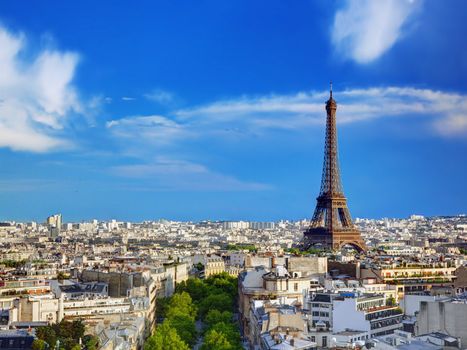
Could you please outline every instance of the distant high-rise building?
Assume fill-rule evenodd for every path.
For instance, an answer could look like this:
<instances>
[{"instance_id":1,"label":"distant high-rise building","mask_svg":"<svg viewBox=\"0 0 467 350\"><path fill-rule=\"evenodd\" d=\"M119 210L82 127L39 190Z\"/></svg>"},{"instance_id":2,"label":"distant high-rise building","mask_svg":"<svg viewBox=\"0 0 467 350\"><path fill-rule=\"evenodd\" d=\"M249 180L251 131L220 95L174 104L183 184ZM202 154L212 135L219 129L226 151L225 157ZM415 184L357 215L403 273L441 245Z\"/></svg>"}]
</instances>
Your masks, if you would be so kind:
<instances>
[{"instance_id":1,"label":"distant high-rise building","mask_svg":"<svg viewBox=\"0 0 467 350\"><path fill-rule=\"evenodd\" d=\"M49 229L50 236L55 239L60 233L62 222L62 215L60 214L54 214L56 215L49 216L46 221L47 225Z\"/></svg>"},{"instance_id":2,"label":"distant high-rise building","mask_svg":"<svg viewBox=\"0 0 467 350\"><path fill-rule=\"evenodd\" d=\"M227 221L222 223L222 228L225 229L246 229L250 228L250 224L249 222L239 221Z\"/></svg>"},{"instance_id":3,"label":"distant high-rise building","mask_svg":"<svg viewBox=\"0 0 467 350\"><path fill-rule=\"evenodd\" d=\"M326 104L327 117L326 122L325 151L321 185L320 191L317 201L317 205L310 226L304 233L304 247L307 248L318 244L327 248L338 249L345 245L351 245L359 251L365 251L366 247L357 228L353 224L344 194L340 176L338 157L336 118L337 103L332 96L332 86L331 84L330 97Z\"/></svg>"}]
</instances>

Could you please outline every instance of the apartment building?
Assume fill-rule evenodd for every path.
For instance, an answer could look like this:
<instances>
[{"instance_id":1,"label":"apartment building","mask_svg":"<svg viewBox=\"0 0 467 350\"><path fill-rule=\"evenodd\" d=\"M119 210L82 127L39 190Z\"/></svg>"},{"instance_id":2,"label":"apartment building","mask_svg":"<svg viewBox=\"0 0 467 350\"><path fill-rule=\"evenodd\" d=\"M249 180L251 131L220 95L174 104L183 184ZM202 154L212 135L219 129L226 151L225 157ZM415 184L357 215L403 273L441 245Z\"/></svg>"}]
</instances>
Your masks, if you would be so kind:
<instances>
[{"instance_id":1,"label":"apartment building","mask_svg":"<svg viewBox=\"0 0 467 350\"><path fill-rule=\"evenodd\" d=\"M310 328L324 327L330 329L334 333L346 331L350 329L366 333L368 338L391 333L395 330L403 327L401 323L403 314L399 307L387 305L387 301L384 294L364 294L356 292L343 292L337 293L328 292L324 293L311 293L307 301L307 310L309 310L309 316Z\"/></svg>"}]
</instances>

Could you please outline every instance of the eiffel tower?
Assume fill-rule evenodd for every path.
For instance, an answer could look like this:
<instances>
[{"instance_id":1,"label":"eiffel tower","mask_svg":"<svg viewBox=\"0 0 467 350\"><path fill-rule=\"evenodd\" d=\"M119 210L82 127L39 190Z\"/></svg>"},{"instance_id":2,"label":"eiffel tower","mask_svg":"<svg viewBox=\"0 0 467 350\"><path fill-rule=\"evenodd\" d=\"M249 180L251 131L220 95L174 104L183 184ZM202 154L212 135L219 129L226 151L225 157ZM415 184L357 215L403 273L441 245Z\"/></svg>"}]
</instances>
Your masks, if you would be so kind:
<instances>
[{"instance_id":1,"label":"eiffel tower","mask_svg":"<svg viewBox=\"0 0 467 350\"><path fill-rule=\"evenodd\" d=\"M320 246L328 249L337 250L346 245L350 245L360 252L366 250L366 247L357 228L353 224L343 191L340 175L338 156L336 117L337 104L332 95L332 83L331 81L330 92L330 97L326 104L327 117L326 122L326 129L324 159L320 192L317 198L317 203L310 226L304 233L303 248L307 249L314 246Z\"/></svg>"}]
</instances>

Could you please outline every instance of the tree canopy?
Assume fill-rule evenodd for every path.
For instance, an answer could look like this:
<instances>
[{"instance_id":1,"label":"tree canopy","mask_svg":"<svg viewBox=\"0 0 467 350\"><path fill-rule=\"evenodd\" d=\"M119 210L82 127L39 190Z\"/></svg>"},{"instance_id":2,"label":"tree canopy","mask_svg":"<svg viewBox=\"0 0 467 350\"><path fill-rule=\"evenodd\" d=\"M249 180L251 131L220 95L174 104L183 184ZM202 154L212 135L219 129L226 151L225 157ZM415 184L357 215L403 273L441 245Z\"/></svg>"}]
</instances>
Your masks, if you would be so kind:
<instances>
[{"instance_id":1,"label":"tree canopy","mask_svg":"<svg viewBox=\"0 0 467 350\"><path fill-rule=\"evenodd\" d=\"M85 325L81 320L67 321L64 320L59 323L36 328L36 339L33 344L33 350L42 350L47 347L46 344L51 348L55 347L57 340L60 342L60 349L73 350L78 347L80 338L84 340L84 344L88 350L96 350L98 347L98 338L90 335L85 335Z\"/></svg>"},{"instance_id":2,"label":"tree canopy","mask_svg":"<svg viewBox=\"0 0 467 350\"><path fill-rule=\"evenodd\" d=\"M191 278L177 285L175 293L172 297L158 300L156 315L159 320L163 320L162 325L158 326L155 332L147 341L145 345L145 350L174 349L186 349L195 345L198 335L195 323L197 318L201 320L205 326L204 333L204 342L201 349L228 350L242 349L240 335L237 324L233 321L233 313L237 296L237 279L225 273L220 273L203 280L196 278Z\"/></svg>"},{"instance_id":3,"label":"tree canopy","mask_svg":"<svg viewBox=\"0 0 467 350\"><path fill-rule=\"evenodd\" d=\"M154 334L145 341L144 350L189 350L189 346L182 340L175 329L171 327L168 322L164 321L156 330Z\"/></svg>"}]
</instances>

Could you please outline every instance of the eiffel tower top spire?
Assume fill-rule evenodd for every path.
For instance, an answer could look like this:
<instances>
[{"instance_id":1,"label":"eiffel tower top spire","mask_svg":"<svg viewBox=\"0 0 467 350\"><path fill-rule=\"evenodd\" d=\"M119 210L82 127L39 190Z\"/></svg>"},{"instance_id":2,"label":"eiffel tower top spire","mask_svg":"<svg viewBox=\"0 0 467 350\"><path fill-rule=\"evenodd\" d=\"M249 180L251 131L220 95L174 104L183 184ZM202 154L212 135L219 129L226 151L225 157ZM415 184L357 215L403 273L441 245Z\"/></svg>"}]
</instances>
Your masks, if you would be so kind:
<instances>
[{"instance_id":1,"label":"eiffel tower top spire","mask_svg":"<svg viewBox=\"0 0 467 350\"><path fill-rule=\"evenodd\" d=\"M338 156L338 144L337 137L336 116L337 104L332 95L332 80L330 86L330 96L326 104L327 117L326 118L326 127L325 144L321 186L320 191L320 196L328 196L333 197L335 196L344 197L343 193L343 189L340 177L340 172Z\"/></svg>"}]
</instances>

